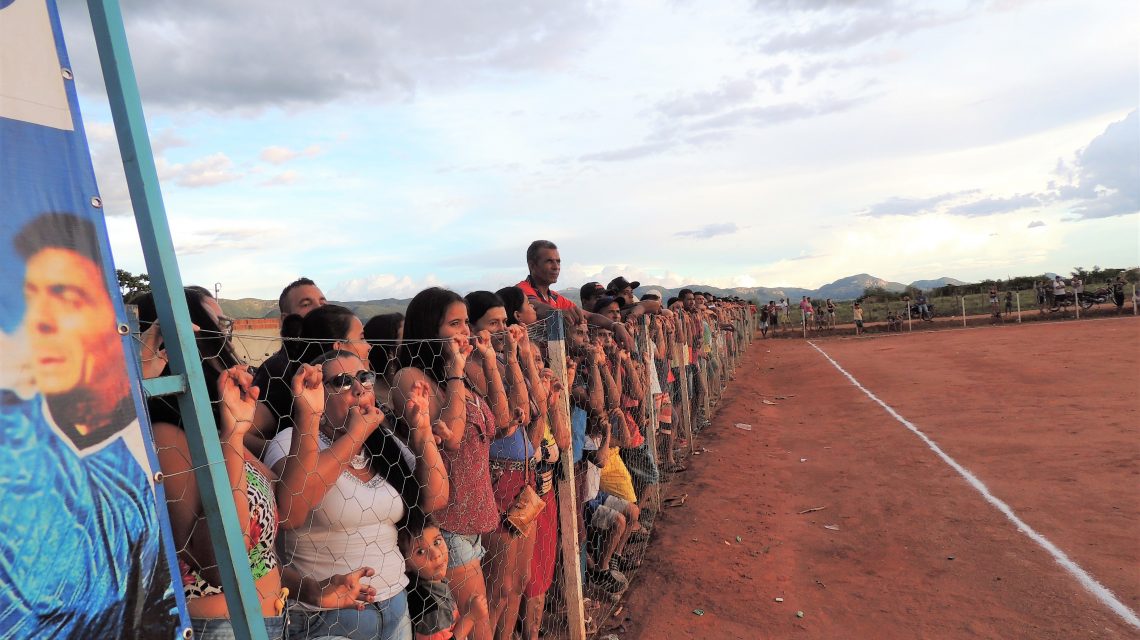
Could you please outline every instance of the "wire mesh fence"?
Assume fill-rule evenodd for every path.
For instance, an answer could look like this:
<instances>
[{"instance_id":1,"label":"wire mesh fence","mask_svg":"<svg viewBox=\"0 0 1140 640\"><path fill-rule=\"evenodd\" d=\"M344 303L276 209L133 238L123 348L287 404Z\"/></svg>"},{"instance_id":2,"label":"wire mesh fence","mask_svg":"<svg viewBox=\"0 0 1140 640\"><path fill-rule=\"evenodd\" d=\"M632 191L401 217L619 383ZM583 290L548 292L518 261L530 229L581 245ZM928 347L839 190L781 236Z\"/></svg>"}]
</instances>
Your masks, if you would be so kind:
<instances>
[{"instance_id":1,"label":"wire mesh fence","mask_svg":"<svg viewBox=\"0 0 1140 640\"><path fill-rule=\"evenodd\" d=\"M539 320L520 291L474 292L465 298L444 289L427 289L411 301L404 317L362 320L345 308L329 304L283 320L279 336L237 332L208 292L188 288L187 299L252 574L271 638L377 638L450 632L457 638L583 638L614 611L645 561L657 515L669 499L669 480L685 469L753 333L749 308L725 303L687 311L637 308L606 323L587 324L579 313L553 314ZM199 634L228 612L176 402L168 395L148 399L188 607ZM146 378L162 375L168 368L152 303L143 297L138 303L137 353ZM254 370L240 354L270 354Z\"/></svg>"}]
</instances>

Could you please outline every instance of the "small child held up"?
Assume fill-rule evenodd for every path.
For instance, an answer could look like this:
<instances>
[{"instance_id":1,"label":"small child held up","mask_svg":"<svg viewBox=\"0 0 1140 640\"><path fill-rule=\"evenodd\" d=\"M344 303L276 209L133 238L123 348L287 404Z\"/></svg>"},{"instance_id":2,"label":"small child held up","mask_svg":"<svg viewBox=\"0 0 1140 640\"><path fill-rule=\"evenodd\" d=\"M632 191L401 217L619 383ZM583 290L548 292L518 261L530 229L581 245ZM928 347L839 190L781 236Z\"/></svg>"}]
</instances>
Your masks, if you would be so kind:
<instances>
[{"instance_id":1,"label":"small child held up","mask_svg":"<svg viewBox=\"0 0 1140 640\"><path fill-rule=\"evenodd\" d=\"M465 640L473 629L477 618L487 619L488 615L487 602L483 596L474 595L466 615L460 616L446 576L449 556L447 546L438 526L429 515L421 519L413 518L407 527L401 528L398 533L398 545L406 559L406 567L409 583L406 588L409 614L416 640ZM415 525L416 520L420 520L420 526Z\"/></svg>"}]
</instances>

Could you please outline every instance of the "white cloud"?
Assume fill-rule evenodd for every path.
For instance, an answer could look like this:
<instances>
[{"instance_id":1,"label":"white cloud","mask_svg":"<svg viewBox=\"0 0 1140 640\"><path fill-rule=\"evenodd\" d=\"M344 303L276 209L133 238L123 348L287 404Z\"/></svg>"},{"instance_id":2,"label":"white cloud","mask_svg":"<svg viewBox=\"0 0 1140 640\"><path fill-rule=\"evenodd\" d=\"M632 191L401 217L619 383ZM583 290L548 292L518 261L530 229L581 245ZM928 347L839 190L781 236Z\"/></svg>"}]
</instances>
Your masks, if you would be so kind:
<instances>
[{"instance_id":1,"label":"white cloud","mask_svg":"<svg viewBox=\"0 0 1140 640\"><path fill-rule=\"evenodd\" d=\"M284 164L299 157L313 157L321 153L321 148L317 145L312 145L302 150L297 151L281 146L273 146L263 149L259 155L262 160L271 164L278 165Z\"/></svg>"},{"instance_id":2,"label":"white cloud","mask_svg":"<svg viewBox=\"0 0 1140 640\"><path fill-rule=\"evenodd\" d=\"M277 174L259 184L266 186L284 186L296 184L300 179L300 175L297 171L291 170L287 170Z\"/></svg>"},{"instance_id":3,"label":"white cloud","mask_svg":"<svg viewBox=\"0 0 1140 640\"><path fill-rule=\"evenodd\" d=\"M356 301L389 298L410 298L423 289L435 286L449 286L440 280L433 274L429 274L419 279L393 274L375 274L346 280L339 282L330 290L326 292L326 296L332 299Z\"/></svg>"},{"instance_id":4,"label":"white cloud","mask_svg":"<svg viewBox=\"0 0 1140 640\"><path fill-rule=\"evenodd\" d=\"M1058 170L1072 177L1068 184L1061 185L1057 193L1061 199L1072 201L1071 211L1080 218L1099 218L1140 213L1140 117L1137 110L1133 110L1122 120L1111 124L1085 147L1077 152L1071 167L1061 163Z\"/></svg>"},{"instance_id":5,"label":"white cloud","mask_svg":"<svg viewBox=\"0 0 1140 640\"><path fill-rule=\"evenodd\" d=\"M242 179L243 174L235 170L233 161L224 153L218 152L184 163L172 163L161 156L156 158L156 165L160 180L170 181L180 186L192 188L215 186Z\"/></svg>"}]
</instances>

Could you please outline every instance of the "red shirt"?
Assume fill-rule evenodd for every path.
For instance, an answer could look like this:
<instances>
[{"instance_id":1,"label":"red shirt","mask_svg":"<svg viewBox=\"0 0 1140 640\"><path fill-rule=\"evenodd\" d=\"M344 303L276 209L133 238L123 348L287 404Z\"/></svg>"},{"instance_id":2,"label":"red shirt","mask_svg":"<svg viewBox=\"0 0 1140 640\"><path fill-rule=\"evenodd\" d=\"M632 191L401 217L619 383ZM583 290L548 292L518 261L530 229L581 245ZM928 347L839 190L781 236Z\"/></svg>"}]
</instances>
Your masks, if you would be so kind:
<instances>
[{"instance_id":1,"label":"red shirt","mask_svg":"<svg viewBox=\"0 0 1140 640\"><path fill-rule=\"evenodd\" d=\"M516 285L523 291L525 295L533 301L541 302L561 311L572 309L577 307L577 305L564 296L560 295L551 289L548 296L544 296L537 291L533 284L530 275L527 278Z\"/></svg>"}]
</instances>

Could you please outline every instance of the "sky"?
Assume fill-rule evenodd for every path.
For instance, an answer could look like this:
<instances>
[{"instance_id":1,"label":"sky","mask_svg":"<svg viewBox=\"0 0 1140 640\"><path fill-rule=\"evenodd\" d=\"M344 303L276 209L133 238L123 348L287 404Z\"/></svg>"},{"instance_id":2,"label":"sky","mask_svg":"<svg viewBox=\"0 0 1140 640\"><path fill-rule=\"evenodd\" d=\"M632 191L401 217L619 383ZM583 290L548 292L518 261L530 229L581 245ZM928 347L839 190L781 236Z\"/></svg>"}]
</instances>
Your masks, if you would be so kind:
<instances>
[{"instance_id":1,"label":"sky","mask_svg":"<svg viewBox=\"0 0 1140 640\"><path fill-rule=\"evenodd\" d=\"M275 298L286 283L302 275L314 278L332 300L410 297L425 286L494 290L526 276L525 247L539 238L557 242L564 263L559 289L620 276L661 285L816 287L859 272L901 282L947 276L967 280L1140 264L1140 5L1132 0L1065 1L969 0L926 3L878 0L627 1L325 1L318 5L250 0L124 0L122 7L183 281L220 289L223 298ZM85 3L65 0L61 16L118 267L145 272Z\"/></svg>"}]
</instances>

